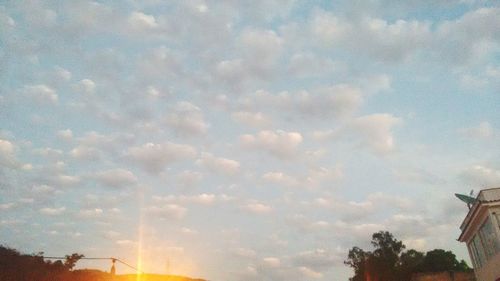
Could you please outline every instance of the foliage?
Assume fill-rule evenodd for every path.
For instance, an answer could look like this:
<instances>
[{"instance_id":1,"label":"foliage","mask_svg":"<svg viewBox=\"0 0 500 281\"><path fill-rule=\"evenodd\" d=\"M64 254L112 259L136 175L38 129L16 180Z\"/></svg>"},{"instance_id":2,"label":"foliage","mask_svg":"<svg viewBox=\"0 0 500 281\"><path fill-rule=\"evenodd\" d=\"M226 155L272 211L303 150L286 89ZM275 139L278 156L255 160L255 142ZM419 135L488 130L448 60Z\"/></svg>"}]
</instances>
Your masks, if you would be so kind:
<instances>
[{"instance_id":1,"label":"foliage","mask_svg":"<svg viewBox=\"0 0 500 281\"><path fill-rule=\"evenodd\" d=\"M418 267L418 271L423 272L438 272L450 270L461 271L466 271L471 269L464 260L458 261L455 255L451 251L447 251L440 249L436 249L426 253L425 257L422 262Z\"/></svg>"},{"instance_id":2,"label":"foliage","mask_svg":"<svg viewBox=\"0 0 500 281\"><path fill-rule=\"evenodd\" d=\"M379 280L395 281L400 280L395 277L394 271L399 261L399 257L401 253L405 247L402 242L394 238L392 234L386 231L380 231L372 235L372 239L371 243L375 249L372 254L369 260L370 272L373 276ZM376 274L373 269L377 269Z\"/></svg>"},{"instance_id":3,"label":"foliage","mask_svg":"<svg viewBox=\"0 0 500 281\"><path fill-rule=\"evenodd\" d=\"M350 278L350 281L379 280L390 281L406 281L410 280L413 273L422 272L463 271L469 271L471 270L464 260L457 261L456 256L450 251L446 251L441 249L437 249L424 253L411 249L404 251L406 247L402 242L396 239L390 232L384 231L380 231L373 234L371 244L374 248L373 251L366 251L358 247L354 247L348 252L347 260L343 262L354 270L354 276Z\"/></svg>"},{"instance_id":4,"label":"foliage","mask_svg":"<svg viewBox=\"0 0 500 281\"><path fill-rule=\"evenodd\" d=\"M108 273L98 270L85 269L73 270L74 267L79 260L85 256L77 253L66 255L64 261L57 260L53 262L49 260L44 260L43 256L43 252L31 255L21 254L16 250L0 245L0 281L112 281L133 281L138 280L137 275L133 274L112 276ZM141 276L141 280L146 281L205 281L201 279L191 279L186 277L166 275L145 274Z\"/></svg>"},{"instance_id":5,"label":"foliage","mask_svg":"<svg viewBox=\"0 0 500 281\"><path fill-rule=\"evenodd\" d=\"M5 281L30 281L34 280L41 281L60 281L73 280L71 270L83 255L77 254L76 253L66 257L65 263L59 260L53 262L51 261L45 261L43 258L43 253L40 253L32 255L21 254L16 250L6 247L0 245L0 280Z\"/></svg>"},{"instance_id":6,"label":"foliage","mask_svg":"<svg viewBox=\"0 0 500 281\"><path fill-rule=\"evenodd\" d=\"M73 253L73 254L65 256L66 260L65 259L64 265L67 269L72 270L78 261L79 260L84 257L84 255L76 253Z\"/></svg>"},{"instance_id":7,"label":"foliage","mask_svg":"<svg viewBox=\"0 0 500 281\"><path fill-rule=\"evenodd\" d=\"M358 247L354 247L349 251L348 256L348 258L344 263L354 269L355 273L354 277L350 278L351 281L364 281L365 271L365 265L368 258L371 253L370 252L366 252Z\"/></svg>"}]
</instances>

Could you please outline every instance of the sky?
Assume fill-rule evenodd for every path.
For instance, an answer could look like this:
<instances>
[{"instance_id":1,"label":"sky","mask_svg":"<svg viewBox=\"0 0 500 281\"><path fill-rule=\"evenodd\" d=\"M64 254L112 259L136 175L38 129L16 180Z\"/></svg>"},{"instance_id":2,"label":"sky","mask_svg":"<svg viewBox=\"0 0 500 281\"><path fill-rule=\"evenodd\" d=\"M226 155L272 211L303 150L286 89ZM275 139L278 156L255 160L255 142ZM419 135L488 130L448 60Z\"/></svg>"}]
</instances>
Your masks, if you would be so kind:
<instances>
[{"instance_id":1,"label":"sky","mask_svg":"<svg viewBox=\"0 0 500 281\"><path fill-rule=\"evenodd\" d=\"M212 280L347 280L353 273L343 262L354 245L368 250L372 232L389 230L409 248L425 251L440 248L451 250L470 264L465 245L458 243L459 226L468 209L452 194L500 186L500 2L482 0L396 1L391 0L317 1L271 0L237 1L87 1L0 1L0 243L24 252L58 256L78 252L90 257L117 257L148 272L180 274ZM110 263L81 261L78 266L109 270ZM132 271L117 264L118 274Z\"/></svg>"}]
</instances>

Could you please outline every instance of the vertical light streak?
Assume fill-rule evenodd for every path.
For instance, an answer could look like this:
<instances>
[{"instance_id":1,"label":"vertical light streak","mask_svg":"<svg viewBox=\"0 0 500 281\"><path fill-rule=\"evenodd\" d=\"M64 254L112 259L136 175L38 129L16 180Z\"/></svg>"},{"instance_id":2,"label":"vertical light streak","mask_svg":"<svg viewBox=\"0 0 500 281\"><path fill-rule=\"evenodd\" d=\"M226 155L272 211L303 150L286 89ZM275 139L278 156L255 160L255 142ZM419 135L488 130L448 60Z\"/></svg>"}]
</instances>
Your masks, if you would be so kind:
<instances>
[{"instance_id":1,"label":"vertical light streak","mask_svg":"<svg viewBox=\"0 0 500 281\"><path fill-rule=\"evenodd\" d=\"M144 194L142 188L139 188L138 192L139 204L139 214L138 233L138 237L137 242L138 240L137 255L137 266L136 281L141 281L142 277L143 267L142 261L143 247L143 216L144 198Z\"/></svg>"}]
</instances>

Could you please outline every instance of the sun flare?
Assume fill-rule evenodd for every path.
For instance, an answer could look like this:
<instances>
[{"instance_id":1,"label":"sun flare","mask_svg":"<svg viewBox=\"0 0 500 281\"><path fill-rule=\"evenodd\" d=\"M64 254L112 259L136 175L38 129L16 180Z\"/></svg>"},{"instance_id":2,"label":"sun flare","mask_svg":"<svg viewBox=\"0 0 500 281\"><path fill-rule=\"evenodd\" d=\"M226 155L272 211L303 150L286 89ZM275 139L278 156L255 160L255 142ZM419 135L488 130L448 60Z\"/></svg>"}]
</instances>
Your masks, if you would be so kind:
<instances>
[{"instance_id":1,"label":"sun flare","mask_svg":"<svg viewBox=\"0 0 500 281\"><path fill-rule=\"evenodd\" d=\"M143 269L143 257L142 259L143 251L143 211L142 213L143 205L143 196L142 191L139 195L139 210L140 214L139 219L138 233L137 246L137 266L136 264L137 272L137 281L141 281Z\"/></svg>"}]
</instances>

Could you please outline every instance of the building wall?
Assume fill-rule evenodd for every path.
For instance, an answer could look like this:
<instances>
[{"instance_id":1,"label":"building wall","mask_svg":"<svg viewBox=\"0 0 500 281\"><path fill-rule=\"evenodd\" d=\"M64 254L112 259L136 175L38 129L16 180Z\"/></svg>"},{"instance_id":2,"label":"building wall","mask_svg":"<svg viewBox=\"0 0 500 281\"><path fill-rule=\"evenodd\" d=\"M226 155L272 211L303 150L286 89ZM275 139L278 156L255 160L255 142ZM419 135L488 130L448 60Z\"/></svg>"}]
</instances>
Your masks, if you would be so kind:
<instances>
[{"instance_id":1,"label":"building wall","mask_svg":"<svg viewBox=\"0 0 500 281\"><path fill-rule=\"evenodd\" d=\"M487 201L496 200L500 199L500 188L495 188L491 189L483 190L480 195L478 199L480 200Z\"/></svg>"},{"instance_id":2,"label":"building wall","mask_svg":"<svg viewBox=\"0 0 500 281\"><path fill-rule=\"evenodd\" d=\"M476 277L478 281L494 281L500 278L500 252L497 252L493 257L489 258L487 262L483 266L479 268L475 268ZM497 239L500 239L500 228L499 221L496 214L500 214L500 210L499 206L493 206L495 207L490 207L487 214L490 218L492 222L497 235ZM476 220L476 224L478 227L482 223L483 219ZM473 233L477 233L478 229L475 229Z\"/></svg>"},{"instance_id":3,"label":"building wall","mask_svg":"<svg viewBox=\"0 0 500 281\"><path fill-rule=\"evenodd\" d=\"M417 273L413 275L411 281L474 281L476 280L473 272L440 272L438 273Z\"/></svg>"},{"instance_id":4,"label":"building wall","mask_svg":"<svg viewBox=\"0 0 500 281\"><path fill-rule=\"evenodd\" d=\"M476 273L477 279L479 281L494 281L500 278L500 253L497 253L486 265L479 269L476 269Z\"/></svg>"},{"instance_id":5,"label":"building wall","mask_svg":"<svg viewBox=\"0 0 500 281\"><path fill-rule=\"evenodd\" d=\"M477 281L500 281L500 188L482 190L479 195L476 202L470 210L460 227L462 231L459 240L466 243L472 261L474 266Z\"/></svg>"}]
</instances>

